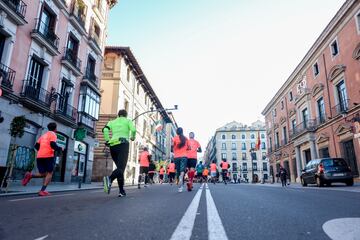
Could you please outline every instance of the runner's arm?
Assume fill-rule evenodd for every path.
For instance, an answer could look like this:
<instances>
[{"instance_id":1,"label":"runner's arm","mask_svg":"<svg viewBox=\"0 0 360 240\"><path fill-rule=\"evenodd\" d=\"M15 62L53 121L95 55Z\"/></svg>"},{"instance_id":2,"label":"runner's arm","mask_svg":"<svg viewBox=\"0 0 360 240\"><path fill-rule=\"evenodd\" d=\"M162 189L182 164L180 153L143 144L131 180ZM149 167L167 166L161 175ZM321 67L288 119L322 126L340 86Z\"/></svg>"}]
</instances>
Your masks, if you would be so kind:
<instances>
[{"instance_id":1,"label":"runner's arm","mask_svg":"<svg viewBox=\"0 0 360 240\"><path fill-rule=\"evenodd\" d=\"M135 140L136 133L136 129L132 121L130 119L129 121L129 127L131 136L130 138L132 141Z\"/></svg>"},{"instance_id":2,"label":"runner's arm","mask_svg":"<svg viewBox=\"0 0 360 240\"><path fill-rule=\"evenodd\" d=\"M110 139L109 133L112 127L111 125L112 125L111 123L113 122L109 121L106 126L102 129L105 141L108 142Z\"/></svg>"}]
</instances>

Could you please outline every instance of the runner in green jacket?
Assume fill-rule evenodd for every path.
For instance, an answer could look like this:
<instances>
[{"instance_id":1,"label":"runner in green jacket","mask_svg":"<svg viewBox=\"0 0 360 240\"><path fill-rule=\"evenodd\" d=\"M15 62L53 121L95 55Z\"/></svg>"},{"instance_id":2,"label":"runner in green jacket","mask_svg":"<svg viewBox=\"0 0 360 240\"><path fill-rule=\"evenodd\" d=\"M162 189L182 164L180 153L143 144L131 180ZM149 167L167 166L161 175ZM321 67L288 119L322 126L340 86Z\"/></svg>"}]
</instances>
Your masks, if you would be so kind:
<instances>
[{"instance_id":1,"label":"runner in green jacket","mask_svg":"<svg viewBox=\"0 0 360 240\"><path fill-rule=\"evenodd\" d=\"M106 142L105 145L109 146L111 155L114 162L117 168L114 170L110 176L104 176L104 191L109 194L110 192L112 182L117 179L119 187L119 197L126 196L123 186L124 186L124 172L127 163L129 151L129 138L133 141L135 140L136 130L134 125L132 121L127 118L127 110L120 110L116 119L109 121L105 127L103 128L104 138ZM111 139L109 134L111 130Z\"/></svg>"}]
</instances>

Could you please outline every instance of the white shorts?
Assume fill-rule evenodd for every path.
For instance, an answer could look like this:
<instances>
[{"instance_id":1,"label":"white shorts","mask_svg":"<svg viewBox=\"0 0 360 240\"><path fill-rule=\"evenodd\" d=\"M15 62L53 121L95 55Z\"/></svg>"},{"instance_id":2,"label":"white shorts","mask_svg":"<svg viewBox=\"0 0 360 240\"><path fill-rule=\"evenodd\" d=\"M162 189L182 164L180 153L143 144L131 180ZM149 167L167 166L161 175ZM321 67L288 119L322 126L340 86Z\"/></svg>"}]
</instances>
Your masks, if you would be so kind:
<instances>
[{"instance_id":1,"label":"white shorts","mask_svg":"<svg viewBox=\"0 0 360 240\"><path fill-rule=\"evenodd\" d=\"M216 177L217 173L215 172L211 172L211 177Z\"/></svg>"}]
</instances>

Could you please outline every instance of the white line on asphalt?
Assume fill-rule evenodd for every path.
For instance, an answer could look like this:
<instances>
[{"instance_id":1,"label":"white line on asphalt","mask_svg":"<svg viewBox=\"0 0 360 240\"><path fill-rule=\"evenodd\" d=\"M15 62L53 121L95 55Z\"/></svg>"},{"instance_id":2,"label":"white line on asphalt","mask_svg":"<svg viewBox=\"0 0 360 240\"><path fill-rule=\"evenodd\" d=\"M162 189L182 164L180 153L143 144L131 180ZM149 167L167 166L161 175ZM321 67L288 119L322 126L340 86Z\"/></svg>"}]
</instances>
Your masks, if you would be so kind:
<instances>
[{"instance_id":1,"label":"white line on asphalt","mask_svg":"<svg viewBox=\"0 0 360 240\"><path fill-rule=\"evenodd\" d=\"M206 185L206 194L207 210L207 214L208 234L208 239L211 240L228 240L226 233L219 215L214 201L211 194L207 184Z\"/></svg>"},{"instance_id":2,"label":"white line on asphalt","mask_svg":"<svg viewBox=\"0 0 360 240\"><path fill-rule=\"evenodd\" d=\"M340 218L338 219L334 219L326 222L322 227L325 233L333 240L353 240L360 239L360 218Z\"/></svg>"},{"instance_id":3,"label":"white line on asphalt","mask_svg":"<svg viewBox=\"0 0 360 240\"><path fill-rule=\"evenodd\" d=\"M47 238L48 236L49 235L45 235L45 236L34 239L37 240L42 240Z\"/></svg>"},{"instance_id":4,"label":"white line on asphalt","mask_svg":"<svg viewBox=\"0 0 360 240\"><path fill-rule=\"evenodd\" d=\"M200 201L202 191L204 184L202 184L202 185L196 194L186 211L177 227L171 237L170 240L188 240L191 238L192 232L194 226L196 215Z\"/></svg>"},{"instance_id":5,"label":"white line on asphalt","mask_svg":"<svg viewBox=\"0 0 360 240\"><path fill-rule=\"evenodd\" d=\"M72 194L65 194L55 195L43 197L38 197L40 196L34 197L24 198L9 200L11 202L23 201L28 200L41 199L45 199L57 197L68 196L73 195L75 194L70 193Z\"/></svg>"}]
</instances>

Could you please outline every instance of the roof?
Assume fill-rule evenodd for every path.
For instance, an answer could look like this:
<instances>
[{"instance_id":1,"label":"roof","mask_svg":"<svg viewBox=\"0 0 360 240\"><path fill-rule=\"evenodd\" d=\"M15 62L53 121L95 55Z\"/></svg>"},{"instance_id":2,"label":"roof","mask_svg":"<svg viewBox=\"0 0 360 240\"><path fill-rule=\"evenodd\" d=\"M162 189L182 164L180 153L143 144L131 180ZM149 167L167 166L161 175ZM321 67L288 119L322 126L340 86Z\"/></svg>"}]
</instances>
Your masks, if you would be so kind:
<instances>
[{"instance_id":1,"label":"roof","mask_svg":"<svg viewBox=\"0 0 360 240\"><path fill-rule=\"evenodd\" d=\"M136 79L137 79L142 87L143 87L145 92L149 95L149 97L154 104L154 105L159 111L163 119L166 123L172 123L172 121L167 113L164 108L152 87L151 86L140 66L132 52L130 48L131 47L111 46L106 46L105 49L105 54L108 53L116 53L120 54L124 57L127 64L131 65L133 69L132 69L135 74Z\"/></svg>"}]
</instances>

